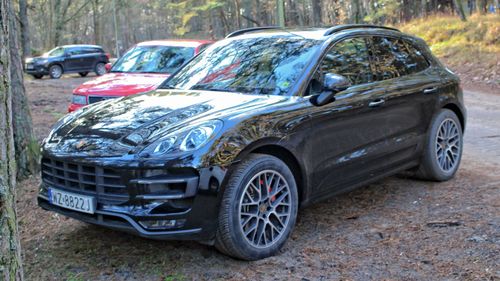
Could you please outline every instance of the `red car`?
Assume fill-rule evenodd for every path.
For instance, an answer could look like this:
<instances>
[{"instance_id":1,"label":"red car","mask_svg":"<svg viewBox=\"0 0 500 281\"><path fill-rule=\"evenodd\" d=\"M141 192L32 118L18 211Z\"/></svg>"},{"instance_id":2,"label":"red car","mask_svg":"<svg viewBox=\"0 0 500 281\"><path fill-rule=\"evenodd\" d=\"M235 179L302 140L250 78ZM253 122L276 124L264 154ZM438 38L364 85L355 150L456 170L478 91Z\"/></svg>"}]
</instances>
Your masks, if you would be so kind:
<instances>
[{"instance_id":1,"label":"red car","mask_svg":"<svg viewBox=\"0 0 500 281\"><path fill-rule=\"evenodd\" d=\"M187 61L210 45L213 41L203 40L159 40L139 43L129 50L111 66L110 64L106 65L109 72L93 80L84 83L73 91L72 102L67 111L71 112L83 106L107 99L131 95L146 92L156 89L168 76L174 72Z\"/></svg>"}]
</instances>

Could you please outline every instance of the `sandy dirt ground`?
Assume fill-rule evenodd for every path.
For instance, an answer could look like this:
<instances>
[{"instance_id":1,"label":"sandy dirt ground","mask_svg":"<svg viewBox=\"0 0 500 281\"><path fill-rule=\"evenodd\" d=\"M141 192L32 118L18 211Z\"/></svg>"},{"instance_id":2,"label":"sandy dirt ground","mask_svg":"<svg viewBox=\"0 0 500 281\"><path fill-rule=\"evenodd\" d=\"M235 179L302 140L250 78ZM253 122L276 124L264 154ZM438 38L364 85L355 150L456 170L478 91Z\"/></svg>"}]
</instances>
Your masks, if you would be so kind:
<instances>
[{"instance_id":1,"label":"sandy dirt ground","mask_svg":"<svg viewBox=\"0 0 500 281\"><path fill-rule=\"evenodd\" d=\"M465 98L468 109L468 122L465 134L464 154L461 167L454 179L443 183L426 182L395 176L301 210L297 224L289 241L277 256L255 262L243 262L226 257L210 247L193 242L153 241L79 222L38 208L36 202L39 175L19 183L18 206L25 274L27 280L500 280L500 91L487 93L466 90ZM32 109L36 136L40 141L47 135L51 124L65 114L73 88L92 77L66 76L59 80L27 80L26 85Z\"/></svg>"}]
</instances>

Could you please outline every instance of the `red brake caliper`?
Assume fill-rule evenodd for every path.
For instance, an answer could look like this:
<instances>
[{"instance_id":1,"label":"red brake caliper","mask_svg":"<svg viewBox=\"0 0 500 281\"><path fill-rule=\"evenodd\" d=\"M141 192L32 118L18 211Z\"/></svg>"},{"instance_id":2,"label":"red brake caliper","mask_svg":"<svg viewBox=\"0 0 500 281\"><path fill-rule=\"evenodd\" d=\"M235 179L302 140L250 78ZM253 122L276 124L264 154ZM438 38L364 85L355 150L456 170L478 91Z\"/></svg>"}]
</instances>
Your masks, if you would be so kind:
<instances>
[{"instance_id":1,"label":"red brake caliper","mask_svg":"<svg viewBox=\"0 0 500 281\"><path fill-rule=\"evenodd\" d=\"M270 185L268 188L268 194L270 194L272 190ZM271 202L275 201L275 197L277 196L274 196L271 198ZM260 180L260 184L263 185L264 183L264 182L261 178Z\"/></svg>"}]
</instances>

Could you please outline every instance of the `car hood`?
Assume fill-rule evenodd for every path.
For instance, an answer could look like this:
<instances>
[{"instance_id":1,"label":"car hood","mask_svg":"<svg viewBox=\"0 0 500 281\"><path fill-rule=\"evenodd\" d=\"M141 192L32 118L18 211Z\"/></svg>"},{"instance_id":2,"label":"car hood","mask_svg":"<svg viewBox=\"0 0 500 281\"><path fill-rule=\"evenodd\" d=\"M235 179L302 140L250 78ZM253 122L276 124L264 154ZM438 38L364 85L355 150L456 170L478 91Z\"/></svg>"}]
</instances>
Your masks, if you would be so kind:
<instances>
[{"instance_id":1,"label":"car hood","mask_svg":"<svg viewBox=\"0 0 500 281\"><path fill-rule=\"evenodd\" d=\"M40 56L36 57L30 57L25 59L25 62L28 63L35 63L39 61L48 59L48 57L46 56Z\"/></svg>"},{"instance_id":2,"label":"car hood","mask_svg":"<svg viewBox=\"0 0 500 281\"><path fill-rule=\"evenodd\" d=\"M65 118L65 122L53 130L44 144L44 150L48 150L54 153L69 153L73 155L118 156L133 152L149 144L164 135L208 120L219 119L224 120L231 116L242 115L250 112L254 113L264 110L270 106L290 101L291 97L252 95L223 92L195 91L169 90L158 90L147 93L123 98L116 100L108 100L95 105L86 107L83 112L78 112Z\"/></svg>"},{"instance_id":3,"label":"car hood","mask_svg":"<svg viewBox=\"0 0 500 281\"><path fill-rule=\"evenodd\" d=\"M114 96L125 96L150 91L156 89L170 74L132 73L107 73L93 80L84 83L74 90L73 93L83 95Z\"/></svg>"}]
</instances>

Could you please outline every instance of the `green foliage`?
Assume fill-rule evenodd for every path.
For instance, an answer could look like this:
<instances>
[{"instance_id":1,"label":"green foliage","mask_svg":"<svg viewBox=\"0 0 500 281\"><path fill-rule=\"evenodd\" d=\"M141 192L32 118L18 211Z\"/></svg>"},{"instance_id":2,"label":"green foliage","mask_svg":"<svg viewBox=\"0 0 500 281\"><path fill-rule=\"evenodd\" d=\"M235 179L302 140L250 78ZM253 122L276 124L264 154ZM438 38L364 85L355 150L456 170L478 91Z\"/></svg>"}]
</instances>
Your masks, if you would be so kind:
<instances>
[{"instance_id":1,"label":"green foliage","mask_svg":"<svg viewBox=\"0 0 500 281\"><path fill-rule=\"evenodd\" d=\"M400 27L402 31L415 35L424 39L430 46L434 54L443 57L455 56L463 54L467 58L470 54L479 52L484 53L500 53L500 15L474 15L469 18L467 22L461 21L458 17L446 16L435 16L417 20L408 23Z\"/></svg>"},{"instance_id":2,"label":"green foliage","mask_svg":"<svg viewBox=\"0 0 500 281\"><path fill-rule=\"evenodd\" d=\"M82 275L80 274L76 274L72 272L70 272L67 276L67 281L84 281L84 279Z\"/></svg>"},{"instance_id":3,"label":"green foliage","mask_svg":"<svg viewBox=\"0 0 500 281\"><path fill-rule=\"evenodd\" d=\"M373 11L368 14L364 19L367 22L379 23L390 22L395 22L398 18L398 12L401 4L399 0L379 0L374 3L373 7Z\"/></svg>"},{"instance_id":4,"label":"green foliage","mask_svg":"<svg viewBox=\"0 0 500 281\"><path fill-rule=\"evenodd\" d=\"M182 281L186 280L185 276L181 274L172 274L174 275L169 275L164 278L164 281Z\"/></svg>"},{"instance_id":5,"label":"green foliage","mask_svg":"<svg viewBox=\"0 0 500 281\"><path fill-rule=\"evenodd\" d=\"M177 25L174 30L174 34L181 36L189 32L190 32L189 22L193 18L199 16L205 12L224 6L224 4L222 1L212 0L205 0L203 4L199 5L194 4L198 1L191 0L188 0L177 3L168 3L167 8L178 11L175 13L178 14L178 22L181 23Z\"/></svg>"}]
</instances>

